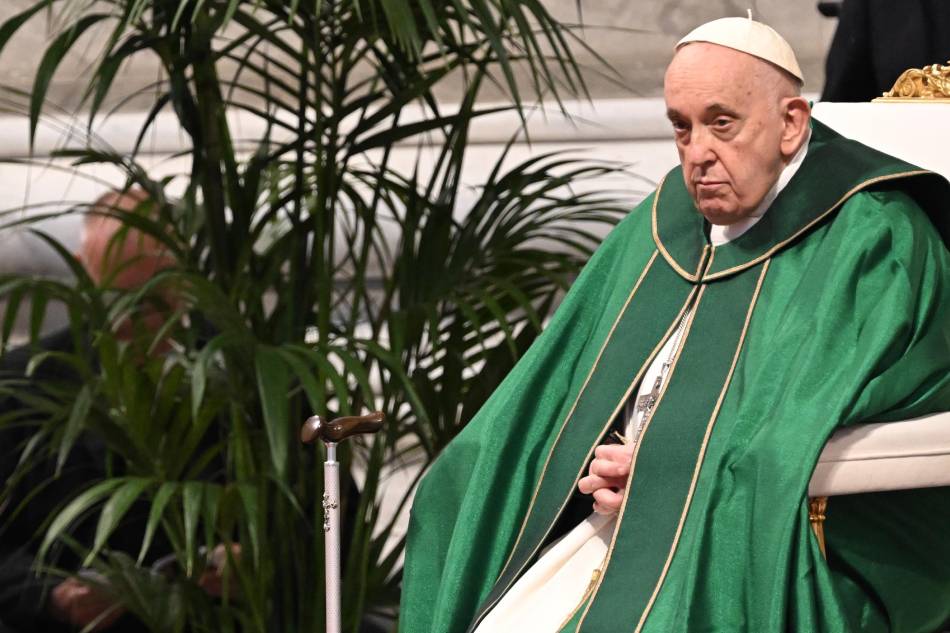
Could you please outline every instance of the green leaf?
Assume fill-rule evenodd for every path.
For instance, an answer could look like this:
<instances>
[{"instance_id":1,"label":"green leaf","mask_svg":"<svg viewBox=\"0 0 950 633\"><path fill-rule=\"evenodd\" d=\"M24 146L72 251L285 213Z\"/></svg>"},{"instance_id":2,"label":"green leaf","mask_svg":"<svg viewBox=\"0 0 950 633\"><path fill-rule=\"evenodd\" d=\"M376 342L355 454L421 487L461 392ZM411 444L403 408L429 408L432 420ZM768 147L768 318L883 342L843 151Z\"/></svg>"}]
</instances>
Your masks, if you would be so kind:
<instances>
[{"instance_id":1,"label":"green leaf","mask_svg":"<svg viewBox=\"0 0 950 633\"><path fill-rule=\"evenodd\" d=\"M182 499L184 526L186 565L186 573L188 577L192 577L195 571L194 566L196 555L196 535L202 507L202 500L205 484L198 481L188 481L182 485Z\"/></svg>"},{"instance_id":2,"label":"green leaf","mask_svg":"<svg viewBox=\"0 0 950 633\"><path fill-rule=\"evenodd\" d=\"M35 15L41 11L51 6L56 0L42 0L33 4L26 10L16 15L9 19L0 26L0 53L4 50L11 37L29 20Z\"/></svg>"},{"instance_id":3,"label":"green leaf","mask_svg":"<svg viewBox=\"0 0 950 633\"><path fill-rule=\"evenodd\" d=\"M87 288L92 288L94 285L85 268L72 253L67 250L59 241L44 231L37 229L31 229L29 232L38 237L53 249L59 256L61 260L67 265L81 287Z\"/></svg>"},{"instance_id":4,"label":"green leaf","mask_svg":"<svg viewBox=\"0 0 950 633\"><path fill-rule=\"evenodd\" d=\"M352 155L359 154L375 148L389 147L411 138L436 130L441 130L471 119L472 115L464 114L457 114L431 118L411 123L389 127L354 142L348 153ZM477 112L478 116L511 110L509 106L483 109Z\"/></svg>"},{"instance_id":5,"label":"green leaf","mask_svg":"<svg viewBox=\"0 0 950 633\"><path fill-rule=\"evenodd\" d=\"M311 410L315 414L321 414L325 409L326 405L324 393L315 377L317 373L314 368L308 366L292 348L282 348L277 351L290 368L306 393Z\"/></svg>"},{"instance_id":6,"label":"green leaf","mask_svg":"<svg viewBox=\"0 0 950 633\"><path fill-rule=\"evenodd\" d=\"M50 296L41 292L33 294L31 302L30 329L30 334L31 340L38 340L41 335L42 326L45 319Z\"/></svg>"},{"instance_id":7,"label":"green leaf","mask_svg":"<svg viewBox=\"0 0 950 633\"><path fill-rule=\"evenodd\" d=\"M30 146L32 150L39 119L46 97L47 92L58 67L61 62L75 43L88 29L102 21L112 18L109 14L92 14L84 17L66 31L56 38L46 50L35 74L30 103Z\"/></svg>"},{"instance_id":8,"label":"green leaf","mask_svg":"<svg viewBox=\"0 0 950 633\"><path fill-rule=\"evenodd\" d=\"M173 482L165 482L159 488L154 498L151 502L149 512L146 528L141 547L137 560L137 564L141 565L152 542L158 526L162 519L164 511L170 500L177 490L179 486Z\"/></svg>"},{"instance_id":9,"label":"green leaf","mask_svg":"<svg viewBox=\"0 0 950 633\"><path fill-rule=\"evenodd\" d=\"M86 490L70 502L62 511L55 515L45 535L37 554L39 560L44 559L52 543L63 534L70 525L94 505L109 494L123 483L123 479L110 479L101 482Z\"/></svg>"},{"instance_id":10,"label":"green leaf","mask_svg":"<svg viewBox=\"0 0 950 633\"><path fill-rule=\"evenodd\" d=\"M365 347L372 354L383 362L390 373L391 378L398 382L405 391L406 397L413 406L413 410L422 425L428 425L430 421L427 411L408 374L404 369L398 357L373 340L363 339L358 341L360 345Z\"/></svg>"},{"instance_id":11,"label":"green leaf","mask_svg":"<svg viewBox=\"0 0 950 633\"><path fill-rule=\"evenodd\" d=\"M256 348L255 364L257 383L266 434L268 440L272 465L277 476L281 478L286 476L290 434L290 421L288 417L288 394L290 387L290 373L278 350L272 347L261 345Z\"/></svg>"},{"instance_id":12,"label":"green leaf","mask_svg":"<svg viewBox=\"0 0 950 633\"><path fill-rule=\"evenodd\" d=\"M419 52L419 33L411 9L412 5L402 0L380 0L385 15L395 40L403 46L405 51L417 56ZM422 0L423 4L427 4L427 0Z\"/></svg>"},{"instance_id":13,"label":"green leaf","mask_svg":"<svg viewBox=\"0 0 950 633\"><path fill-rule=\"evenodd\" d=\"M0 339L2 346L6 346L11 336L16 325L16 320L21 306L28 289L25 283L22 283L8 289L3 298L6 302L2 328L2 335Z\"/></svg>"},{"instance_id":14,"label":"green leaf","mask_svg":"<svg viewBox=\"0 0 950 633\"><path fill-rule=\"evenodd\" d=\"M239 493L245 510L246 524L249 536L252 555L255 565L259 565L261 556L261 542L260 538L261 530L260 526L261 518L260 496L256 487L249 484L238 484Z\"/></svg>"},{"instance_id":15,"label":"green leaf","mask_svg":"<svg viewBox=\"0 0 950 633\"><path fill-rule=\"evenodd\" d=\"M133 36L127 40L115 51L106 56L100 64L95 74L95 78L90 84L81 101L86 102L93 88L95 89L90 106L88 118L90 129L100 109L112 86L117 74L123 63L145 48L147 42L143 37Z\"/></svg>"},{"instance_id":16,"label":"green leaf","mask_svg":"<svg viewBox=\"0 0 950 633\"><path fill-rule=\"evenodd\" d=\"M204 544L208 549L210 554L211 549L217 544L215 540L215 531L217 526L221 497L221 489L219 485L209 483L205 486L203 498L202 511L202 523L204 527Z\"/></svg>"},{"instance_id":17,"label":"green leaf","mask_svg":"<svg viewBox=\"0 0 950 633\"><path fill-rule=\"evenodd\" d=\"M72 449L82 430L87 418L93 402L93 393L91 384L85 384L80 389L73 404L58 447L56 473L58 477Z\"/></svg>"},{"instance_id":18,"label":"green leaf","mask_svg":"<svg viewBox=\"0 0 950 633\"><path fill-rule=\"evenodd\" d=\"M330 360L327 351L323 345L316 350L311 349L301 346L295 346L292 349L315 365L315 373L321 381L329 380L333 388L333 393L329 396L347 394L349 390L345 378L336 368ZM314 409L314 414L325 414L327 396L322 393L320 384L309 383L316 390L311 401L311 405ZM347 415L351 413L351 404L345 396L340 405L340 414ZM299 370L306 371L306 367ZM318 398L322 395L323 401ZM307 384L303 386L307 389Z\"/></svg>"},{"instance_id":19,"label":"green leaf","mask_svg":"<svg viewBox=\"0 0 950 633\"><path fill-rule=\"evenodd\" d=\"M172 20L170 30L174 32L178 30L180 26L180 21L185 11L190 3L182 1L180 2Z\"/></svg>"},{"instance_id":20,"label":"green leaf","mask_svg":"<svg viewBox=\"0 0 950 633\"><path fill-rule=\"evenodd\" d=\"M88 567L96 555L105 544L108 538L116 528L131 506L151 483L149 479L139 478L132 478L125 481L111 496L102 509L95 533L93 548L87 555L83 565Z\"/></svg>"},{"instance_id":21,"label":"green leaf","mask_svg":"<svg viewBox=\"0 0 950 633\"><path fill-rule=\"evenodd\" d=\"M204 347L198 353L192 368L191 395L191 413L193 419L197 419L204 399L208 373L209 369L212 365L215 355L223 348L236 341L235 337L227 335L219 335L213 339Z\"/></svg>"}]
</instances>

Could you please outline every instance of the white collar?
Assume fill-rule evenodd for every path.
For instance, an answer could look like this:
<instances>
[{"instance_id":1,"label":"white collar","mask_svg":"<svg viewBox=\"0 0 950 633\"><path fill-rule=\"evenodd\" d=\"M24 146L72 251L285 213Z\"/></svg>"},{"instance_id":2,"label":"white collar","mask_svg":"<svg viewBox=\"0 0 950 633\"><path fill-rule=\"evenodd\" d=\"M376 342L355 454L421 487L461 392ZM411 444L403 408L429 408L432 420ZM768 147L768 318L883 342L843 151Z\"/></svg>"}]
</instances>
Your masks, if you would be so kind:
<instances>
[{"instance_id":1,"label":"white collar","mask_svg":"<svg viewBox=\"0 0 950 633\"><path fill-rule=\"evenodd\" d=\"M808 135L790 162L784 167L775 183L756 208L750 215L735 223L728 225L710 224L710 241L713 246L718 246L729 242L737 238L747 231L761 219L779 194L785 187L800 167L805 157L810 139L811 131L809 130Z\"/></svg>"}]
</instances>

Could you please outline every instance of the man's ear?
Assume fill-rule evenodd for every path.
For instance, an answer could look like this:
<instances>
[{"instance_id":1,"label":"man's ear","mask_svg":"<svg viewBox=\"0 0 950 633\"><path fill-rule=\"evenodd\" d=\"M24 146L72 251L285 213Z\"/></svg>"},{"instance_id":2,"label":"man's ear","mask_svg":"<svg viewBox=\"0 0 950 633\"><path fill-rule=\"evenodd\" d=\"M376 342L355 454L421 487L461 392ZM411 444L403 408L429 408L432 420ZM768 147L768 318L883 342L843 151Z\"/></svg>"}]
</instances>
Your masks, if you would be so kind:
<instances>
[{"instance_id":1,"label":"man's ear","mask_svg":"<svg viewBox=\"0 0 950 633\"><path fill-rule=\"evenodd\" d=\"M804 97L797 96L784 99L782 105L783 120L784 126L780 146L781 154L787 159L791 159L800 146L808 132L810 125L811 110L808 102Z\"/></svg>"}]
</instances>

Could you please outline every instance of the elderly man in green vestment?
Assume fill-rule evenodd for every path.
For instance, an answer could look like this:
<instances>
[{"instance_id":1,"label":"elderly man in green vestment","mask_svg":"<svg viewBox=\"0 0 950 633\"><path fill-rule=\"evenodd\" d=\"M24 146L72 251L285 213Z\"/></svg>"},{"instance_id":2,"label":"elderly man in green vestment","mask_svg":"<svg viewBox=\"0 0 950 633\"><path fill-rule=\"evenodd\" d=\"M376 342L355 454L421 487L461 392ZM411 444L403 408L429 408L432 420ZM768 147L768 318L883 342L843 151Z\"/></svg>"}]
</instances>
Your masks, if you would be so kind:
<instances>
[{"instance_id":1,"label":"elderly man in green vestment","mask_svg":"<svg viewBox=\"0 0 950 633\"><path fill-rule=\"evenodd\" d=\"M942 488L836 498L828 508L826 558L808 524L807 486L820 451L833 430L846 425L899 420L950 409L950 188L942 178L839 136L810 117L809 105L800 95L801 73L790 46L772 29L751 19L727 18L701 26L680 42L665 77L665 98L681 163L607 238L583 271L546 330L479 413L432 467L419 488L411 519L400 628L404 633L713 632L870 632L933 633L950 620L950 491Z\"/></svg>"}]
</instances>

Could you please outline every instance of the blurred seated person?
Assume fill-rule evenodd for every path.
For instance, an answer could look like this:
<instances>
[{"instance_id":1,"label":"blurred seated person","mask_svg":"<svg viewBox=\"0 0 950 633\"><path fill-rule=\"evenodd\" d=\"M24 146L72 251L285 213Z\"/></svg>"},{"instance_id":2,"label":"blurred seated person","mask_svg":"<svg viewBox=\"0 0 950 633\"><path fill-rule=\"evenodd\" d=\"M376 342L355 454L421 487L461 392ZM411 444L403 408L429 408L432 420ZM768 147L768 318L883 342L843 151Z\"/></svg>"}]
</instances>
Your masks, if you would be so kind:
<instances>
[{"instance_id":1,"label":"blurred seated person","mask_svg":"<svg viewBox=\"0 0 950 633\"><path fill-rule=\"evenodd\" d=\"M163 270L173 266L176 260L166 247L152 236L126 226L120 216L124 213L137 213L152 214L147 193L138 187L124 192L110 191L99 198L93 205L93 212L85 215L79 251L76 256L96 285L101 288L123 291L137 290ZM173 308L177 303L173 292L167 290L157 293L149 302L139 308L134 318L121 321L116 332L118 340L131 341L135 326L152 333L157 332L168 318L169 311L155 308L163 304L165 308Z\"/></svg>"},{"instance_id":2,"label":"blurred seated person","mask_svg":"<svg viewBox=\"0 0 950 633\"><path fill-rule=\"evenodd\" d=\"M55 456L33 454L34 466L24 473L18 465L21 453L35 430L35 420L23 420L24 401L41 394L48 385L81 380L74 367L54 355L39 363L28 376L28 365L38 352L74 353L90 346L90 340L68 327L0 356L0 379L21 379L24 387L0 393L0 475L6 483L0 497L0 632L39 633L79 630L96 621L93 631L141 631L141 625L125 614L112 594L102 583L82 580L96 576L85 570L50 587L48 580L38 576L33 567L44 523L63 502L74 498L86 485L105 476L106 448L102 443L84 433L78 440L60 474L55 476ZM175 260L155 238L124 226L121 213L147 212L148 195L140 188L122 192L110 191L98 199L84 218L80 249L76 256L92 280L98 287L126 291L138 289L163 270L173 265ZM164 291L155 303L145 302L136 310L135 317L120 321L114 335L119 342L130 342L137 331L157 332L168 317L168 309L175 303L173 293ZM127 552L138 552L144 523L119 528L109 545ZM198 583L211 595L220 595L220 579L213 564ZM94 526L86 521L73 536L82 544L91 545ZM80 560L66 551L56 562L59 568L78 569ZM150 345L153 354L168 351L167 343ZM223 552L215 552L219 565Z\"/></svg>"}]
</instances>

